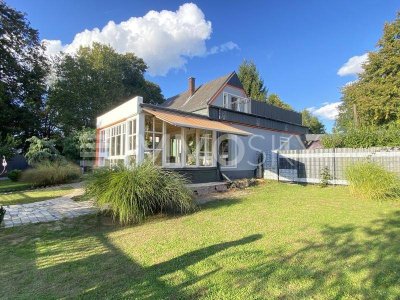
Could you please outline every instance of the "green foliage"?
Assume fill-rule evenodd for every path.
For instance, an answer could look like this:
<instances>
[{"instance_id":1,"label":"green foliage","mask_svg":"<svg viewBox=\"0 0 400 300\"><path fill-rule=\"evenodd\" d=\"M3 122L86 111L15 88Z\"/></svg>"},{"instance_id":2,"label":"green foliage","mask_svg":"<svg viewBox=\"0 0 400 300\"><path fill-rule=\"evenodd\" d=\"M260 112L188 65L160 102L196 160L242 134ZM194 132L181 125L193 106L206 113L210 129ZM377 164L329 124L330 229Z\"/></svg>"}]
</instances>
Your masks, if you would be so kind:
<instances>
[{"instance_id":1,"label":"green foliage","mask_svg":"<svg viewBox=\"0 0 400 300\"><path fill-rule=\"evenodd\" d=\"M15 148L17 147L17 143L16 139L12 136L10 135L6 135L3 139L1 134L0 132L0 157L1 159L4 155L6 158L10 158L14 156L15 152Z\"/></svg>"},{"instance_id":2,"label":"green foliage","mask_svg":"<svg viewBox=\"0 0 400 300\"><path fill-rule=\"evenodd\" d=\"M29 148L25 156L27 160L30 165L34 165L46 161L60 161L64 160L64 158L55 147L55 141L44 138L42 140L35 136L34 136L26 141L30 142Z\"/></svg>"},{"instance_id":3,"label":"green foliage","mask_svg":"<svg viewBox=\"0 0 400 300\"><path fill-rule=\"evenodd\" d=\"M400 181L397 175L384 169L383 167L372 162L364 161L348 166L345 172L346 179L349 181L349 186L352 193L363 198L368 199L380 200L392 197L396 197L400 195Z\"/></svg>"},{"instance_id":4,"label":"green foliage","mask_svg":"<svg viewBox=\"0 0 400 300\"><path fill-rule=\"evenodd\" d=\"M30 183L34 186L48 186L60 184L67 183L77 180L81 177L81 172L80 168L76 165L68 162L56 161L52 162L48 161L44 161L40 163L35 165L34 168L28 169L22 172L21 181L25 182Z\"/></svg>"},{"instance_id":5,"label":"green foliage","mask_svg":"<svg viewBox=\"0 0 400 300\"><path fill-rule=\"evenodd\" d=\"M281 98L276 94L270 94L266 100L267 103L284 109L291 110L293 111L293 108L288 104L281 100Z\"/></svg>"},{"instance_id":6,"label":"green foliage","mask_svg":"<svg viewBox=\"0 0 400 300\"><path fill-rule=\"evenodd\" d=\"M120 104L128 99L138 95L143 96L145 103L161 103L164 99L158 85L145 80L144 75L147 67L143 60L131 53L119 54L109 46L95 43L90 47L81 47L75 55L64 55L56 65L57 78L49 93L49 107L58 112L56 119L58 125L67 135L84 127L94 127L96 117Z\"/></svg>"},{"instance_id":7,"label":"green foliage","mask_svg":"<svg viewBox=\"0 0 400 300\"><path fill-rule=\"evenodd\" d=\"M400 146L400 137L399 133L400 129L400 125L393 124L386 127L378 127L362 128L358 129L352 128L345 132L340 133L336 133L324 136L321 141L323 146L326 148L359 148L395 146Z\"/></svg>"},{"instance_id":8,"label":"green foliage","mask_svg":"<svg viewBox=\"0 0 400 300\"><path fill-rule=\"evenodd\" d=\"M15 169L7 173L7 176L10 180L15 182L19 180L21 176L22 172L21 170Z\"/></svg>"},{"instance_id":9,"label":"green foliage","mask_svg":"<svg viewBox=\"0 0 400 300\"><path fill-rule=\"evenodd\" d=\"M88 158L95 158L95 148L96 130L91 128L84 128L78 131L74 131L68 136L64 139L63 144L63 149L62 154L67 158L72 160L76 160Z\"/></svg>"},{"instance_id":10,"label":"green foliage","mask_svg":"<svg viewBox=\"0 0 400 300\"><path fill-rule=\"evenodd\" d=\"M363 66L364 72L360 74L358 80L351 84L345 86L342 91L343 97L343 104L340 108L337 123L338 128L346 130L355 126L353 107L356 106L356 115L358 120L359 126L379 126L400 121L400 108L399 104L400 94L400 62L399 58L400 48L400 11L393 22L385 24L382 36L377 44L378 48L377 52L370 52L368 58L368 62Z\"/></svg>"},{"instance_id":11,"label":"green foliage","mask_svg":"<svg viewBox=\"0 0 400 300\"><path fill-rule=\"evenodd\" d=\"M325 126L324 124L320 122L320 121L317 117L313 115L306 109L305 109L301 112L302 116L302 124L310 129L310 133L315 134L324 134L326 133Z\"/></svg>"},{"instance_id":12,"label":"green foliage","mask_svg":"<svg viewBox=\"0 0 400 300\"><path fill-rule=\"evenodd\" d=\"M44 47L41 45L38 32L31 27L24 14L8 6L4 1L0 1L0 70L1 75L0 86L0 132L2 132L2 139L9 134L21 136L22 140L41 129L40 115L42 114L44 103L44 95L46 91L45 79L48 73L48 64L44 52Z\"/></svg>"},{"instance_id":13,"label":"green foliage","mask_svg":"<svg viewBox=\"0 0 400 300\"><path fill-rule=\"evenodd\" d=\"M254 62L250 61L244 60L242 64L239 67L238 76L248 97L254 100L265 101L267 95L267 91L264 85L264 83Z\"/></svg>"},{"instance_id":14,"label":"green foliage","mask_svg":"<svg viewBox=\"0 0 400 300\"><path fill-rule=\"evenodd\" d=\"M323 167L320 173L321 180L319 185L322 187L324 187L328 186L330 180L332 180L332 178L329 167L325 166L326 167Z\"/></svg>"},{"instance_id":15,"label":"green foliage","mask_svg":"<svg viewBox=\"0 0 400 300\"><path fill-rule=\"evenodd\" d=\"M118 220L121 224L128 224L141 222L148 216L158 213L169 211L184 213L191 212L194 208L191 191L185 186L188 182L183 176L175 172L162 169L155 166L149 162L144 162L142 164L128 168L121 167L113 170L109 169L100 169L94 172L87 181L86 190L87 195L94 198L97 204L101 207L106 205L111 211L114 218Z\"/></svg>"}]
</instances>

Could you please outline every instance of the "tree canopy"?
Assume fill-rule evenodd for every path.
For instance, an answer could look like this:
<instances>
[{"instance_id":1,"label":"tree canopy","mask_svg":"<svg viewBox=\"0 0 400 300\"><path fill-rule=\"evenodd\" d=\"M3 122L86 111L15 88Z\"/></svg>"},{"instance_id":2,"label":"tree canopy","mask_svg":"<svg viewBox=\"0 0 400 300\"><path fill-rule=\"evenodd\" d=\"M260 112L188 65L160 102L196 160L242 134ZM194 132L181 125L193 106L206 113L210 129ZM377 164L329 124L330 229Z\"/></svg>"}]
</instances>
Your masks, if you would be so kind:
<instances>
[{"instance_id":1,"label":"tree canopy","mask_svg":"<svg viewBox=\"0 0 400 300\"><path fill-rule=\"evenodd\" d=\"M267 91L263 81L256 66L254 62L250 61L244 60L242 64L239 67L238 72L238 76L248 97L254 100L265 101L267 95Z\"/></svg>"},{"instance_id":2,"label":"tree canopy","mask_svg":"<svg viewBox=\"0 0 400 300\"><path fill-rule=\"evenodd\" d=\"M315 134L322 134L326 133L325 125L315 116L311 114L309 110L305 109L301 112L302 116L302 124L310 129L310 133Z\"/></svg>"},{"instance_id":3,"label":"tree canopy","mask_svg":"<svg viewBox=\"0 0 400 300\"><path fill-rule=\"evenodd\" d=\"M45 82L48 71L48 67L47 60L44 54L44 47L40 44L38 32L31 27L24 14L6 5L4 1L0 1L0 110L0 129L1 137L4 138L10 134L16 136L22 137L22 140L35 134L40 134L41 126L41 117L44 104L44 97L46 90Z\"/></svg>"},{"instance_id":4,"label":"tree canopy","mask_svg":"<svg viewBox=\"0 0 400 300\"><path fill-rule=\"evenodd\" d=\"M138 95L143 96L145 103L160 103L164 100L159 86L145 80L144 76L147 66L144 61L131 53L119 54L109 46L95 43L90 47L81 47L75 55L65 54L56 65L57 78L49 93L49 107L57 112L55 118L57 125L66 134L84 127L95 127L95 117L131 98Z\"/></svg>"},{"instance_id":5,"label":"tree canopy","mask_svg":"<svg viewBox=\"0 0 400 300\"><path fill-rule=\"evenodd\" d=\"M342 91L342 97L343 103L339 111L339 116L337 122L337 127L343 130L347 130L357 125L360 127L380 126L392 123L398 123L400 119L400 107L399 103L400 95L400 11L393 22L385 24L382 36L377 44L378 48L376 52L370 52L368 56L368 60L363 66L364 71L358 76L358 80L345 86ZM355 117L359 123L355 124Z\"/></svg>"},{"instance_id":6,"label":"tree canopy","mask_svg":"<svg viewBox=\"0 0 400 300\"><path fill-rule=\"evenodd\" d=\"M293 111L294 109L288 104L283 101L279 96L279 95L273 93L268 96L266 100L267 103L284 109L291 110Z\"/></svg>"}]
</instances>

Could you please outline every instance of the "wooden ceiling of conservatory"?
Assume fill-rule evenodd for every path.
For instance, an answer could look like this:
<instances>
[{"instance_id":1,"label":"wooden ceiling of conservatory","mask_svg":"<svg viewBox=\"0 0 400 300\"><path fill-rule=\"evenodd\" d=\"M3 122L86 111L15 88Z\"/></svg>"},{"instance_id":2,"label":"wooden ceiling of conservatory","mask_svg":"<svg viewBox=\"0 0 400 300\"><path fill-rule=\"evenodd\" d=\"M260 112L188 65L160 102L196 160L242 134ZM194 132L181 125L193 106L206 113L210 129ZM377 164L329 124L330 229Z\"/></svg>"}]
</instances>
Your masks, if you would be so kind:
<instances>
[{"instance_id":1,"label":"wooden ceiling of conservatory","mask_svg":"<svg viewBox=\"0 0 400 300\"><path fill-rule=\"evenodd\" d=\"M157 118L175 126L200 129L213 130L220 132L246 136L252 134L237 128L232 125L223 122L215 121L191 115L184 115L167 111L159 110L148 108L143 108L144 111L153 115Z\"/></svg>"}]
</instances>

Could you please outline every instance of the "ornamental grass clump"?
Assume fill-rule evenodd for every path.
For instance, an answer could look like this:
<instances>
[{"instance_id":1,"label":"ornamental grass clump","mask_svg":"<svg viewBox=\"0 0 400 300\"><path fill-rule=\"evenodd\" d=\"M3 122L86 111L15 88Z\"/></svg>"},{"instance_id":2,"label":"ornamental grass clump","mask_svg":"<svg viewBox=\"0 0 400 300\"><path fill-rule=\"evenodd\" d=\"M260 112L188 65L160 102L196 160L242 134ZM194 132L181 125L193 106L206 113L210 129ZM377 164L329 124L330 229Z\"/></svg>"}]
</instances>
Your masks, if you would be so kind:
<instances>
[{"instance_id":1,"label":"ornamental grass clump","mask_svg":"<svg viewBox=\"0 0 400 300\"><path fill-rule=\"evenodd\" d=\"M86 195L94 199L98 206L103 207L110 211L114 219L124 225L142 222L147 217L159 213L166 213L170 212L179 213L187 213L193 211L195 207L191 190L186 187L188 180L184 177L176 172L165 170L155 166L149 162L145 162L139 165L130 167L121 167L114 169L97 169L88 179L86 185Z\"/></svg>"},{"instance_id":2,"label":"ornamental grass clump","mask_svg":"<svg viewBox=\"0 0 400 300\"><path fill-rule=\"evenodd\" d=\"M353 164L347 167L345 173L346 179L348 180L350 189L352 193L363 198L381 200L400 196L400 178L395 174L386 170L379 165L368 161L364 161Z\"/></svg>"},{"instance_id":3,"label":"ornamental grass clump","mask_svg":"<svg viewBox=\"0 0 400 300\"><path fill-rule=\"evenodd\" d=\"M48 186L66 183L72 182L77 180L81 177L82 173L80 167L75 164L69 162L63 161L44 161L34 165L33 168L28 169L22 172L21 181L29 183L36 187Z\"/></svg>"}]
</instances>

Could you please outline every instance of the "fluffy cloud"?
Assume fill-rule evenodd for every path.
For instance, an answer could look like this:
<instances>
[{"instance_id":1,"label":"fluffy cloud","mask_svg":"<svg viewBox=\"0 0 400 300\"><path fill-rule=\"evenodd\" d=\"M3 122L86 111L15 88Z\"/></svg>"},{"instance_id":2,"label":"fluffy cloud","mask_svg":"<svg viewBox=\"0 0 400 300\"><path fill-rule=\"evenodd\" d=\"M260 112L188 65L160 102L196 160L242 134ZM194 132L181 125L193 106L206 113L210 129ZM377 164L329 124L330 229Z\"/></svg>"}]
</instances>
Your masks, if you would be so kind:
<instances>
[{"instance_id":1,"label":"fluffy cloud","mask_svg":"<svg viewBox=\"0 0 400 300\"><path fill-rule=\"evenodd\" d=\"M71 43L63 45L60 40L43 40L47 45L47 51L49 55L53 55L63 51L67 53L75 53L80 46L90 46L94 41L112 46L119 53L133 52L139 57L143 58L148 65L150 75L165 75L170 69L179 69L184 68L188 58L199 56L204 56L239 48L234 42L229 42L212 48L208 52L205 41L210 38L212 31L212 26L211 22L206 20L204 15L200 8L196 5L192 3L186 3L179 7L178 11L149 11L144 17L133 17L118 24L110 20L102 29L96 28L77 33Z\"/></svg>"},{"instance_id":2,"label":"fluffy cloud","mask_svg":"<svg viewBox=\"0 0 400 300\"><path fill-rule=\"evenodd\" d=\"M225 43L218 46L215 46L211 48L208 52L208 54L214 54L222 52L224 52L232 50L238 50L240 49L238 45L235 43L231 41L226 43Z\"/></svg>"},{"instance_id":3,"label":"fluffy cloud","mask_svg":"<svg viewBox=\"0 0 400 300\"><path fill-rule=\"evenodd\" d=\"M340 101L338 102L334 102L332 103L326 102L320 107L313 107L306 109L308 110L313 114L323 119L330 120L334 120L337 118L338 114L338 109L340 105L342 102Z\"/></svg>"},{"instance_id":4,"label":"fluffy cloud","mask_svg":"<svg viewBox=\"0 0 400 300\"><path fill-rule=\"evenodd\" d=\"M356 75L362 73L363 71L362 65L368 60L368 52L364 54L359 56L354 56L349 59L338 71L337 73L339 76Z\"/></svg>"}]
</instances>

